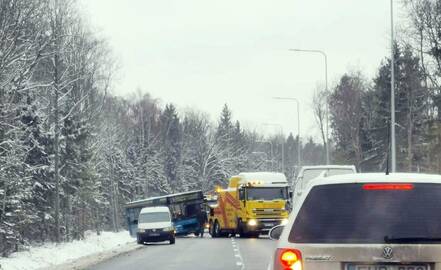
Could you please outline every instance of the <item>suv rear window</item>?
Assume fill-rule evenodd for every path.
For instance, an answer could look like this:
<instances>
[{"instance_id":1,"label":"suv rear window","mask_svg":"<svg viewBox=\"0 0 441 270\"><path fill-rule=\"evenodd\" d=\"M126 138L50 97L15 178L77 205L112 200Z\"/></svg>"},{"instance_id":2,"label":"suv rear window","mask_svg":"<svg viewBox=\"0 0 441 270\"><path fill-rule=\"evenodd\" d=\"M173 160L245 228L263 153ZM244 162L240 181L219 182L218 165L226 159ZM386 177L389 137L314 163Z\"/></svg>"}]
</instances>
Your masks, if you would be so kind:
<instances>
[{"instance_id":1,"label":"suv rear window","mask_svg":"<svg viewBox=\"0 0 441 270\"><path fill-rule=\"evenodd\" d=\"M384 243L385 237L394 238L418 237L425 238L441 238L441 184L413 184L414 188L410 190L363 190L363 184L334 184L314 187L308 195L299 212L289 235L289 242L296 243Z\"/></svg>"}]
</instances>

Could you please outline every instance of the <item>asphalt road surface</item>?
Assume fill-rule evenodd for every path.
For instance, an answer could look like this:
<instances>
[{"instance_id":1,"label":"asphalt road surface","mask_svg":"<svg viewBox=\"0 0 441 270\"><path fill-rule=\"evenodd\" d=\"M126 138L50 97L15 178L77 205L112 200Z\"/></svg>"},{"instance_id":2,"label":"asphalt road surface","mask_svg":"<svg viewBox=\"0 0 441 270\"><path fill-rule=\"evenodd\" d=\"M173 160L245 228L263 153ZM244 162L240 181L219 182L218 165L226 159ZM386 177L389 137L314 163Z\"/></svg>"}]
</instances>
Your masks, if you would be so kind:
<instances>
[{"instance_id":1,"label":"asphalt road surface","mask_svg":"<svg viewBox=\"0 0 441 270\"><path fill-rule=\"evenodd\" d=\"M271 256L277 243L263 236L258 239L220 238L212 239L209 235L202 238L187 237L183 238L177 238L175 246L167 243L158 243L145 245L141 248L130 253L118 256L86 270L176 270L260 270L266 270Z\"/></svg>"}]
</instances>

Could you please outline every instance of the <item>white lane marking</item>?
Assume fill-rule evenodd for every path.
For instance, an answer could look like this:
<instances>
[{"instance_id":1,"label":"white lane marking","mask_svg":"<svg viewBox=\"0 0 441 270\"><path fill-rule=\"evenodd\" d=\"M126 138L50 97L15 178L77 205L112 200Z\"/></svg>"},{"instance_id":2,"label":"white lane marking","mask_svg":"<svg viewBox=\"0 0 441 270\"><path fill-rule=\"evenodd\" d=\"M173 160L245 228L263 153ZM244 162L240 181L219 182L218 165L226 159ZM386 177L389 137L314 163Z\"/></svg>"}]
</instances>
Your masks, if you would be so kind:
<instances>
[{"instance_id":1,"label":"white lane marking","mask_svg":"<svg viewBox=\"0 0 441 270\"><path fill-rule=\"evenodd\" d=\"M236 264L239 268L240 266L240 270L245 270L245 265L239 249L238 244L236 244L235 239L234 237L231 237L232 245L234 252L234 257L235 255L237 262L236 260Z\"/></svg>"}]
</instances>

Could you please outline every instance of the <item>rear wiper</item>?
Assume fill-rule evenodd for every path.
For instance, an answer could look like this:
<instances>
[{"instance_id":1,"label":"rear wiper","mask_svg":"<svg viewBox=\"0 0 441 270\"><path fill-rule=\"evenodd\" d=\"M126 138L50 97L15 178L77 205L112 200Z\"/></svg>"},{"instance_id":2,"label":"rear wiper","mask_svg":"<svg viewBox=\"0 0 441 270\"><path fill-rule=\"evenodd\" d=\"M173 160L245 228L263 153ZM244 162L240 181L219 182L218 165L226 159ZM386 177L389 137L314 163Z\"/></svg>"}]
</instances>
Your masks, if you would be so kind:
<instances>
[{"instance_id":1,"label":"rear wiper","mask_svg":"<svg viewBox=\"0 0 441 270\"><path fill-rule=\"evenodd\" d=\"M384 238L384 242L387 243L429 243L440 242L441 244L441 237L395 237L385 236Z\"/></svg>"}]
</instances>

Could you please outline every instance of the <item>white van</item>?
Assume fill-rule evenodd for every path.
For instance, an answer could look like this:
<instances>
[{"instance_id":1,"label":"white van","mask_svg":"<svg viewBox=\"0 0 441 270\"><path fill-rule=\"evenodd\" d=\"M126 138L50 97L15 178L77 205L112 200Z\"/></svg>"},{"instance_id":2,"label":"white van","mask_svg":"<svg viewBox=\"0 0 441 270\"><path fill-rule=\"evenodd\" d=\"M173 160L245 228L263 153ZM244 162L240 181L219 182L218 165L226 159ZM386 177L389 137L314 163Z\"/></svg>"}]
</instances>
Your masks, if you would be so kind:
<instances>
[{"instance_id":1,"label":"white van","mask_svg":"<svg viewBox=\"0 0 441 270\"><path fill-rule=\"evenodd\" d=\"M303 166L297 176L296 181L292 185L292 189L294 193L293 196L293 204L300 197L303 191L309 182L310 181L316 178L320 178L332 176L337 175L352 174L357 173L356 167L353 165L319 165L317 166Z\"/></svg>"},{"instance_id":2,"label":"white van","mask_svg":"<svg viewBox=\"0 0 441 270\"><path fill-rule=\"evenodd\" d=\"M168 240L171 244L175 244L175 229L172 223L170 211L168 207L161 206L159 207L150 207L142 208L139 215L138 222L137 243L142 244L145 242L159 242Z\"/></svg>"}]
</instances>

